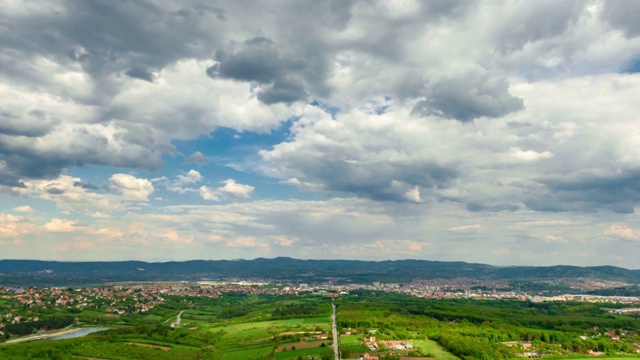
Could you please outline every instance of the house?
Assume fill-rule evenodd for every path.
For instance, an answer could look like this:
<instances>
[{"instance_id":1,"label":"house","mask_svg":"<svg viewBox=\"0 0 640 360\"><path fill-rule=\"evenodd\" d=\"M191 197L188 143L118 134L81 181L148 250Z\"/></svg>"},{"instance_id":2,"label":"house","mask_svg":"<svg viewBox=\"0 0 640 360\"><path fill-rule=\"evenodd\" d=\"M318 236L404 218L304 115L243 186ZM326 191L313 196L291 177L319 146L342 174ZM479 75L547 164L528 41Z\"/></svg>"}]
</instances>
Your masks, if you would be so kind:
<instances>
[{"instance_id":1,"label":"house","mask_svg":"<svg viewBox=\"0 0 640 360\"><path fill-rule=\"evenodd\" d=\"M603 352L597 352L592 350L588 350L586 353L591 356L602 356L606 354Z\"/></svg>"},{"instance_id":2,"label":"house","mask_svg":"<svg viewBox=\"0 0 640 360\"><path fill-rule=\"evenodd\" d=\"M519 357L530 358L540 358L543 356L539 353L535 352L525 352L523 353L518 353L515 355Z\"/></svg>"}]
</instances>

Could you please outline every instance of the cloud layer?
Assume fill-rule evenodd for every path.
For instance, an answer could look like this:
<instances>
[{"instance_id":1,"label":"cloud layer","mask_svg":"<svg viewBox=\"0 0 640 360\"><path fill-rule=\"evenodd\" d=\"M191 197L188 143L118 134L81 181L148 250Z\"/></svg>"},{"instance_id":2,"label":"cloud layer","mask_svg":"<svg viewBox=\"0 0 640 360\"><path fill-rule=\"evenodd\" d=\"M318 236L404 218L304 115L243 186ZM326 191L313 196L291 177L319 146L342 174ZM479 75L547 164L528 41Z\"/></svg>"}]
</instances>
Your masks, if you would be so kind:
<instances>
[{"instance_id":1,"label":"cloud layer","mask_svg":"<svg viewBox=\"0 0 640 360\"><path fill-rule=\"evenodd\" d=\"M122 258L122 249L139 251L149 258L170 259L179 247L185 256L217 258L288 255L300 257L404 257L513 263L623 264L631 267L640 222L636 209L640 201L640 162L635 154L640 142L637 95L640 90L640 31L637 2L592 0L548 1L412 1L264 2L247 6L242 2L70 2L61 0L42 3L5 1L0 26L0 159L0 251L8 257L24 258L35 245L51 250L36 257L83 259L99 248L111 258Z\"/></svg>"}]
</instances>

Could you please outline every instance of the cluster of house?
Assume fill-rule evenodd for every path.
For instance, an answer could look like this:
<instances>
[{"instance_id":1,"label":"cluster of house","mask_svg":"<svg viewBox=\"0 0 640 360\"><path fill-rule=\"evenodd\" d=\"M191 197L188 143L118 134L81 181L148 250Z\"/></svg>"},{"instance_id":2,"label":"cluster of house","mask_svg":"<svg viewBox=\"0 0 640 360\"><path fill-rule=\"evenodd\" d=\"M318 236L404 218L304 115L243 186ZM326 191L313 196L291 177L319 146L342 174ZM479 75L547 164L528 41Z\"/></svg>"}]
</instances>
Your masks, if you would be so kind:
<instances>
[{"instance_id":1,"label":"cluster of house","mask_svg":"<svg viewBox=\"0 0 640 360\"><path fill-rule=\"evenodd\" d=\"M22 322L37 321L39 320L39 317L33 317L15 316L15 318L13 313L5 313L0 322L0 336L4 336L5 335L4 330L3 332L6 323L17 324ZM5 323L4 321L6 318L7 322Z\"/></svg>"},{"instance_id":2,"label":"cluster of house","mask_svg":"<svg viewBox=\"0 0 640 360\"><path fill-rule=\"evenodd\" d=\"M40 307L44 308L53 307L62 307L82 309L106 309L106 312L120 314L135 312L143 312L153 309L157 304L162 303L166 295L203 297L216 298L227 292L238 292L256 294L285 294L291 292L296 293L296 289L287 290L270 287L263 287L254 284L222 283L207 282L202 284L178 282L174 283L149 284L125 286L107 286L75 288L18 288L0 287L0 299L12 300L14 309L17 302L22 308Z\"/></svg>"},{"instance_id":3,"label":"cluster of house","mask_svg":"<svg viewBox=\"0 0 640 360\"><path fill-rule=\"evenodd\" d=\"M381 341L381 344L385 345L388 348L394 350L413 350L413 346L414 345L409 342L405 341Z\"/></svg>"},{"instance_id":4,"label":"cluster of house","mask_svg":"<svg viewBox=\"0 0 640 360\"><path fill-rule=\"evenodd\" d=\"M620 342L620 336L628 336L639 337L639 333L635 331L631 332L628 332L624 329L619 329L617 330L610 330L603 333L598 332L596 335L589 336L585 335L580 336L581 340L586 340L590 338L594 339L601 336L609 337L611 341ZM595 325L592 330L597 331L600 329Z\"/></svg>"},{"instance_id":5,"label":"cluster of house","mask_svg":"<svg viewBox=\"0 0 640 360\"><path fill-rule=\"evenodd\" d=\"M126 312L144 312L150 310L163 301L162 295L151 289L140 287L97 287L72 289L68 288L40 288L18 289L0 289L0 293L4 293L0 298L17 302L23 310L34 307L46 308L55 307L61 307L81 309L87 308L92 309L106 308L106 312L122 314Z\"/></svg>"}]
</instances>

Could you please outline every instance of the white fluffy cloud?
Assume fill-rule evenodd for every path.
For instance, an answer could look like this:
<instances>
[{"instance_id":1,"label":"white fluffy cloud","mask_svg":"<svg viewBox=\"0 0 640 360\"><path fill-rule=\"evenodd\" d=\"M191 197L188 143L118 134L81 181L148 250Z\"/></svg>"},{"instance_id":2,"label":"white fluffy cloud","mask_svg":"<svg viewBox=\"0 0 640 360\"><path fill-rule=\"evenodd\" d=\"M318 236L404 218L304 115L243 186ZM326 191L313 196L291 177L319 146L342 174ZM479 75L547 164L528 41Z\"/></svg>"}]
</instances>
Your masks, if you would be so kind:
<instances>
[{"instance_id":1,"label":"white fluffy cloud","mask_svg":"<svg viewBox=\"0 0 640 360\"><path fill-rule=\"evenodd\" d=\"M6 241L5 239L10 239L17 240L21 239L24 235L33 232L36 228L29 220L25 218L20 216L16 216L9 214L0 213L0 239L3 239L2 241Z\"/></svg>"},{"instance_id":2,"label":"white fluffy cloud","mask_svg":"<svg viewBox=\"0 0 640 360\"><path fill-rule=\"evenodd\" d=\"M254 187L249 185L241 184L237 183L232 179L228 179L223 181L223 186L218 188L218 191L223 194L238 198L249 198L254 191Z\"/></svg>"},{"instance_id":3,"label":"white fluffy cloud","mask_svg":"<svg viewBox=\"0 0 640 360\"><path fill-rule=\"evenodd\" d=\"M632 228L624 224L612 224L609 228L604 231L604 234L611 237L624 239L627 240L640 241L640 229L636 228Z\"/></svg>"},{"instance_id":4,"label":"white fluffy cloud","mask_svg":"<svg viewBox=\"0 0 640 360\"><path fill-rule=\"evenodd\" d=\"M77 225L74 221L54 218L43 226L46 231L53 232L65 232L67 233L76 231L76 225Z\"/></svg>"},{"instance_id":5,"label":"white fluffy cloud","mask_svg":"<svg viewBox=\"0 0 640 360\"><path fill-rule=\"evenodd\" d=\"M204 200L215 201L219 201L224 198L236 198L245 199L250 197L253 192L255 188L253 186L242 184L236 182L232 179L228 179L221 182L225 185L214 189L205 186L201 186L199 190L200 195Z\"/></svg>"},{"instance_id":6,"label":"white fluffy cloud","mask_svg":"<svg viewBox=\"0 0 640 360\"><path fill-rule=\"evenodd\" d=\"M146 179L137 178L127 174L113 174L110 179L110 186L122 194L125 201L148 201L148 196L152 194L155 190L152 182Z\"/></svg>"}]
</instances>

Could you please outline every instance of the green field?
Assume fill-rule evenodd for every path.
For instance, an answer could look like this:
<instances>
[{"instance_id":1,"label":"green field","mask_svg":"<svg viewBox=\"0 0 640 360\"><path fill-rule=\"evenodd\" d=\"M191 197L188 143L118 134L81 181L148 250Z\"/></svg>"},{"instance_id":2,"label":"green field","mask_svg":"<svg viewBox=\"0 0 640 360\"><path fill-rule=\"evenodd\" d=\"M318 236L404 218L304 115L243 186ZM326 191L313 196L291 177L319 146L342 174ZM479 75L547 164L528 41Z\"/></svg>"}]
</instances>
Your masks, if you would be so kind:
<instances>
[{"instance_id":1,"label":"green field","mask_svg":"<svg viewBox=\"0 0 640 360\"><path fill-rule=\"evenodd\" d=\"M119 316L112 313L109 313L102 311L93 310L89 309L85 309L78 315L83 316L101 316L110 315Z\"/></svg>"},{"instance_id":2,"label":"green field","mask_svg":"<svg viewBox=\"0 0 640 360\"><path fill-rule=\"evenodd\" d=\"M340 349L345 352L347 352L353 354L363 354L367 352L369 352L369 350L364 344L360 343L361 344L357 344L351 343L353 344L345 344L340 346Z\"/></svg>"},{"instance_id":3,"label":"green field","mask_svg":"<svg viewBox=\"0 0 640 360\"><path fill-rule=\"evenodd\" d=\"M255 360L260 359L265 357L271 353L274 348L270 346L268 347L262 347L244 350L225 353L222 358L224 360Z\"/></svg>"},{"instance_id":4,"label":"green field","mask_svg":"<svg viewBox=\"0 0 640 360\"><path fill-rule=\"evenodd\" d=\"M412 342L414 346L417 350L421 350L422 353L426 354L430 353L438 360L452 360L459 359L458 357L450 353L436 342L431 340L417 340Z\"/></svg>"},{"instance_id":5,"label":"green field","mask_svg":"<svg viewBox=\"0 0 640 360\"><path fill-rule=\"evenodd\" d=\"M209 311L199 310L188 310L183 313L182 317L183 319L198 320L206 321L209 320L216 320L218 317L219 313Z\"/></svg>"},{"instance_id":6,"label":"green field","mask_svg":"<svg viewBox=\"0 0 640 360\"><path fill-rule=\"evenodd\" d=\"M281 352L276 352L274 360L296 360L299 356L314 355L322 355L324 352L331 351L331 348L327 347L316 347L318 348L299 349Z\"/></svg>"},{"instance_id":7,"label":"green field","mask_svg":"<svg viewBox=\"0 0 640 360\"><path fill-rule=\"evenodd\" d=\"M340 345L351 344L361 344L363 343L362 338L362 336L356 335L344 335L346 336L341 336L339 337L339 341Z\"/></svg>"},{"instance_id":8,"label":"green field","mask_svg":"<svg viewBox=\"0 0 640 360\"><path fill-rule=\"evenodd\" d=\"M312 318L307 318L303 319L303 324L309 324L324 323L328 323L330 322L330 318L328 317L316 317Z\"/></svg>"},{"instance_id":9,"label":"green field","mask_svg":"<svg viewBox=\"0 0 640 360\"><path fill-rule=\"evenodd\" d=\"M286 320L282 320L282 324L285 326L290 326L301 325L304 321L304 319L290 319Z\"/></svg>"}]
</instances>

